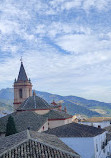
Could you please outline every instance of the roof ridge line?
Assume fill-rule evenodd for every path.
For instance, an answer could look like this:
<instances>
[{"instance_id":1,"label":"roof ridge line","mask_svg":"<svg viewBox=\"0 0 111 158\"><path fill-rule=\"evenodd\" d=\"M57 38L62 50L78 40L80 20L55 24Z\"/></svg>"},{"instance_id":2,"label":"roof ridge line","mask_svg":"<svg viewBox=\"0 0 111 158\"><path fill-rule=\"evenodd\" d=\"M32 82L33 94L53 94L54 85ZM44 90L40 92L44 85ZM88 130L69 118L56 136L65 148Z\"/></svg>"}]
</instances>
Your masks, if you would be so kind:
<instances>
[{"instance_id":1,"label":"roof ridge line","mask_svg":"<svg viewBox=\"0 0 111 158\"><path fill-rule=\"evenodd\" d=\"M46 105L46 101L42 98L40 98L44 103L46 106L47 107L51 105Z\"/></svg>"},{"instance_id":2,"label":"roof ridge line","mask_svg":"<svg viewBox=\"0 0 111 158\"><path fill-rule=\"evenodd\" d=\"M34 98L35 110L37 107L35 97L36 96L33 96Z\"/></svg>"},{"instance_id":3,"label":"roof ridge line","mask_svg":"<svg viewBox=\"0 0 111 158\"><path fill-rule=\"evenodd\" d=\"M30 139L31 138L29 130L27 128L27 139Z\"/></svg>"},{"instance_id":4,"label":"roof ridge line","mask_svg":"<svg viewBox=\"0 0 111 158\"><path fill-rule=\"evenodd\" d=\"M73 156L79 156L79 154L67 151L66 151L63 149L61 149L53 145L51 145L47 143L42 141L42 140L41 138L41 142L39 138L34 139L34 138L31 137L30 140L35 141L42 144L50 147L54 149L59 150L67 154L69 154ZM63 140L62 143L64 143ZM60 140L60 139L59 138L59 140ZM66 144L66 146L67 146L67 145Z\"/></svg>"},{"instance_id":5,"label":"roof ridge line","mask_svg":"<svg viewBox=\"0 0 111 158\"><path fill-rule=\"evenodd\" d=\"M25 107L25 106L28 101L30 96L26 99L26 101L23 107ZM23 103L24 103L24 102L23 101Z\"/></svg>"}]
</instances>

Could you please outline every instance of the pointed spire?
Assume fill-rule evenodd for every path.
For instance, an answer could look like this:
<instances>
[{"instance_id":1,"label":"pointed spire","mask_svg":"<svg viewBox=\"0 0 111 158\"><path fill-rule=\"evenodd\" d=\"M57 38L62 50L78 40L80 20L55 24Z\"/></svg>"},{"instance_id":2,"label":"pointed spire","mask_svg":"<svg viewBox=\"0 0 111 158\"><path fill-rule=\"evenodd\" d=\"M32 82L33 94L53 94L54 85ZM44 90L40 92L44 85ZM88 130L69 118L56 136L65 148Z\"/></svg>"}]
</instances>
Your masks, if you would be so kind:
<instances>
[{"instance_id":1,"label":"pointed spire","mask_svg":"<svg viewBox=\"0 0 111 158\"><path fill-rule=\"evenodd\" d=\"M17 81L28 81L28 77L27 77L23 64L22 57L21 60L21 65L18 77Z\"/></svg>"}]
</instances>

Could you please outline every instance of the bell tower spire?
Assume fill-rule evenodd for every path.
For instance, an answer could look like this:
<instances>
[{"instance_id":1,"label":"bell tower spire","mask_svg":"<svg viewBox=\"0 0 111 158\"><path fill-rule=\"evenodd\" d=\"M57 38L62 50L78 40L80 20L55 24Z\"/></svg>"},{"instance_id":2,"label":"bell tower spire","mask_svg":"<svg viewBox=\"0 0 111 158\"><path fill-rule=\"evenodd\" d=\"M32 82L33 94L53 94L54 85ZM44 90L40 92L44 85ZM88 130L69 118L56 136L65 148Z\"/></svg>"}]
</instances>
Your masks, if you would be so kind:
<instances>
[{"instance_id":1,"label":"bell tower spire","mask_svg":"<svg viewBox=\"0 0 111 158\"><path fill-rule=\"evenodd\" d=\"M20 82L24 81L28 81L28 78L23 65L23 62L21 62L21 65L18 77L17 81Z\"/></svg>"},{"instance_id":2,"label":"bell tower spire","mask_svg":"<svg viewBox=\"0 0 111 158\"><path fill-rule=\"evenodd\" d=\"M15 80L14 85L14 104L13 102L14 106L14 110L16 111L16 109L20 106L22 102L26 100L29 96L32 96L32 85L30 80L28 80L27 74L26 74L23 63L22 58L21 56L20 62L21 60L21 64L17 80Z\"/></svg>"}]
</instances>

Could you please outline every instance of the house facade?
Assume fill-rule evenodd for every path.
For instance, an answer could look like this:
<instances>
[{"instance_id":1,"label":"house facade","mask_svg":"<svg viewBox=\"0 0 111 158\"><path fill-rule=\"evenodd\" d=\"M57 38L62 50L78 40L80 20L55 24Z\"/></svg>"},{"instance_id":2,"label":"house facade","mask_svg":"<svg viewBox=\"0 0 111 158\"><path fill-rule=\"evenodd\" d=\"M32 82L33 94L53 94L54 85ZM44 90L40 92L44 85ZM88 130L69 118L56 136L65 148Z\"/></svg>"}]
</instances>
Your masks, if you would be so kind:
<instances>
[{"instance_id":1,"label":"house facade","mask_svg":"<svg viewBox=\"0 0 111 158\"><path fill-rule=\"evenodd\" d=\"M81 124L92 126L99 128L103 128L107 127L111 125L111 121L99 121L101 122L97 121L99 122L78 122Z\"/></svg>"},{"instance_id":2,"label":"house facade","mask_svg":"<svg viewBox=\"0 0 111 158\"><path fill-rule=\"evenodd\" d=\"M110 145L111 145L110 141L107 140L107 134L108 132L102 129L90 126L85 125L81 125L77 123L73 123L69 124L54 128L55 129L51 129L47 131L46 132L46 133L51 134L53 134L57 136L67 145L75 151L83 158L108 158L108 156L111 152Z\"/></svg>"},{"instance_id":3,"label":"house facade","mask_svg":"<svg viewBox=\"0 0 111 158\"><path fill-rule=\"evenodd\" d=\"M106 133L106 132L103 133L94 137L79 137L75 138L77 137L67 138L62 138L60 137L61 140L70 147L74 150L81 155L82 158L107 158L107 156L108 156L110 152L109 145L107 144Z\"/></svg>"}]
</instances>

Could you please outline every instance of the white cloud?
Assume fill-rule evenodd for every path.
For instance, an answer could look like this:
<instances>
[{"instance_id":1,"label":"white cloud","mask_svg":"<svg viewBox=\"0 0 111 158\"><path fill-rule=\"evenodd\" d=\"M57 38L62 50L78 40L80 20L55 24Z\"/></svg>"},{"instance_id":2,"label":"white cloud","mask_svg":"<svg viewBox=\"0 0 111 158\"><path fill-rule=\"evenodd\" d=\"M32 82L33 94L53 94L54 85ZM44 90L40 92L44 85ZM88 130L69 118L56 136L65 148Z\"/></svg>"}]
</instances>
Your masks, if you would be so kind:
<instances>
[{"instance_id":1,"label":"white cloud","mask_svg":"<svg viewBox=\"0 0 111 158\"><path fill-rule=\"evenodd\" d=\"M67 0L58 0L60 1L56 0L52 0L50 3L54 9L55 7L57 11L69 10L72 9L76 8L78 9L82 9L87 12L89 10L92 8L94 8L98 10L99 11L105 10L109 10L110 8L111 1L109 0L98 0L100 1L94 0L69 0L71 1Z\"/></svg>"},{"instance_id":2,"label":"white cloud","mask_svg":"<svg viewBox=\"0 0 111 158\"><path fill-rule=\"evenodd\" d=\"M62 10L66 9L67 10L71 10L69 9L81 7L82 1L83 0L74 0L72 1L68 1L64 3L61 7Z\"/></svg>"},{"instance_id":3,"label":"white cloud","mask_svg":"<svg viewBox=\"0 0 111 158\"><path fill-rule=\"evenodd\" d=\"M0 8L1 12L0 13L1 17L0 22L0 62L0 82L1 88L9 86L10 88L13 83L14 78L18 75L20 63L19 59L22 55L23 57L25 68L28 75L31 79L35 89L66 95L70 94L87 97L89 98L104 99L105 101L109 101L110 91L110 83L109 86L104 83L109 83L111 79L110 70L111 64L111 52L110 54L111 46L111 33L107 31L106 35L102 32L98 34L98 30L94 29L84 21L78 23L73 12L74 8L78 9L77 12L77 18L80 17L79 12L80 9L84 9L86 11L93 7L100 11L104 10L107 5L108 5L109 1L79 0L53 0L46 3L43 0L21 1L6 0L8 1L1 3ZM106 93L105 98L103 95L104 91ZM102 31L103 26L99 26ZM61 13L65 10L65 14ZM70 15L69 14L70 11L72 11ZM89 18L86 14L86 18Z\"/></svg>"},{"instance_id":4,"label":"white cloud","mask_svg":"<svg viewBox=\"0 0 111 158\"><path fill-rule=\"evenodd\" d=\"M70 34L62 36L57 38L56 41L56 43L64 49L71 52L80 53L84 53L96 51L99 51L107 49L111 49L110 40L100 40L98 35L94 35L93 32L91 35L83 34L78 34L72 35L74 34L68 35Z\"/></svg>"},{"instance_id":5,"label":"white cloud","mask_svg":"<svg viewBox=\"0 0 111 158\"><path fill-rule=\"evenodd\" d=\"M94 8L100 11L109 9L109 6L111 1L109 0L98 0L100 1L94 0L85 0L83 4L83 9L88 10L91 8Z\"/></svg>"}]
</instances>

